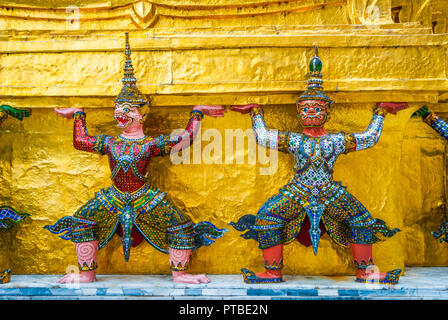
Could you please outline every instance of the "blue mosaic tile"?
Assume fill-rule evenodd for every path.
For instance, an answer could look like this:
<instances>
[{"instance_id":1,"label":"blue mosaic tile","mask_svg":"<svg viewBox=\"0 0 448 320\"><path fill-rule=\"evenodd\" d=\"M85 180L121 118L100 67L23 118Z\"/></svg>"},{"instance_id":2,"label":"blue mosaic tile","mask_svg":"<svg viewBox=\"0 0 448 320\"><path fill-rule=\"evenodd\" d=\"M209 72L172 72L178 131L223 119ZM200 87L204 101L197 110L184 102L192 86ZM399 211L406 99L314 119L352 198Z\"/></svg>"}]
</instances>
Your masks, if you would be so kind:
<instances>
[{"instance_id":1,"label":"blue mosaic tile","mask_svg":"<svg viewBox=\"0 0 448 320\"><path fill-rule=\"evenodd\" d=\"M223 300L223 297L215 296L173 296L174 300Z\"/></svg>"},{"instance_id":2,"label":"blue mosaic tile","mask_svg":"<svg viewBox=\"0 0 448 320\"><path fill-rule=\"evenodd\" d=\"M80 295L79 300L125 300L125 296L81 296Z\"/></svg>"},{"instance_id":3,"label":"blue mosaic tile","mask_svg":"<svg viewBox=\"0 0 448 320\"><path fill-rule=\"evenodd\" d=\"M107 291L107 289L105 288L98 288L97 291L96 295L99 296L105 296Z\"/></svg>"},{"instance_id":4,"label":"blue mosaic tile","mask_svg":"<svg viewBox=\"0 0 448 320\"><path fill-rule=\"evenodd\" d=\"M50 289L52 295L55 296L68 296L81 295L82 293L83 292L79 289L60 288L54 288Z\"/></svg>"},{"instance_id":5,"label":"blue mosaic tile","mask_svg":"<svg viewBox=\"0 0 448 320\"><path fill-rule=\"evenodd\" d=\"M247 295L250 296L282 296L286 295L286 290L282 289L256 289L250 288L248 289L247 290Z\"/></svg>"},{"instance_id":6,"label":"blue mosaic tile","mask_svg":"<svg viewBox=\"0 0 448 320\"><path fill-rule=\"evenodd\" d=\"M188 296L201 296L202 294L202 289L194 288L186 288L185 291L185 295Z\"/></svg>"},{"instance_id":7,"label":"blue mosaic tile","mask_svg":"<svg viewBox=\"0 0 448 320\"><path fill-rule=\"evenodd\" d=\"M341 297L321 297L323 301L324 300L371 300L371 297L367 297L353 296L345 296Z\"/></svg>"},{"instance_id":8,"label":"blue mosaic tile","mask_svg":"<svg viewBox=\"0 0 448 320\"><path fill-rule=\"evenodd\" d=\"M359 290L345 289L342 289L338 290L339 297L340 296L359 296Z\"/></svg>"},{"instance_id":9,"label":"blue mosaic tile","mask_svg":"<svg viewBox=\"0 0 448 320\"><path fill-rule=\"evenodd\" d=\"M141 289L137 288L123 288L123 291L124 295L129 296L141 296L143 295L143 291Z\"/></svg>"},{"instance_id":10,"label":"blue mosaic tile","mask_svg":"<svg viewBox=\"0 0 448 320\"><path fill-rule=\"evenodd\" d=\"M0 288L0 296L21 296L22 294L19 288Z\"/></svg>"},{"instance_id":11,"label":"blue mosaic tile","mask_svg":"<svg viewBox=\"0 0 448 320\"><path fill-rule=\"evenodd\" d=\"M285 293L289 296L318 296L318 290L316 289L287 289Z\"/></svg>"},{"instance_id":12,"label":"blue mosaic tile","mask_svg":"<svg viewBox=\"0 0 448 320\"><path fill-rule=\"evenodd\" d=\"M406 293L406 296L413 296L417 295L418 291L417 289L411 288L407 288L405 289L404 289Z\"/></svg>"},{"instance_id":13,"label":"blue mosaic tile","mask_svg":"<svg viewBox=\"0 0 448 320\"><path fill-rule=\"evenodd\" d=\"M20 288L20 290L23 296L51 296L52 294L49 288L39 288L32 287L30 288Z\"/></svg>"},{"instance_id":14,"label":"blue mosaic tile","mask_svg":"<svg viewBox=\"0 0 448 320\"><path fill-rule=\"evenodd\" d=\"M222 298L222 300L254 300L254 296L225 296L220 298ZM269 296L258 296L257 295L256 300L271 300L271 297Z\"/></svg>"},{"instance_id":15,"label":"blue mosaic tile","mask_svg":"<svg viewBox=\"0 0 448 320\"><path fill-rule=\"evenodd\" d=\"M247 289L235 289L237 288L229 289L225 288L221 289L209 288L206 288L202 289L202 295L204 296L208 295L215 296L227 296L244 295L247 293Z\"/></svg>"},{"instance_id":16,"label":"blue mosaic tile","mask_svg":"<svg viewBox=\"0 0 448 320\"><path fill-rule=\"evenodd\" d=\"M5 298L5 300L30 300L32 299L28 296L7 296L2 298Z\"/></svg>"},{"instance_id":17,"label":"blue mosaic tile","mask_svg":"<svg viewBox=\"0 0 448 320\"><path fill-rule=\"evenodd\" d=\"M79 300L79 296L30 296L31 300Z\"/></svg>"},{"instance_id":18,"label":"blue mosaic tile","mask_svg":"<svg viewBox=\"0 0 448 320\"><path fill-rule=\"evenodd\" d=\"M342 297L330 296L332 297L318 296L310 296L298 297L300 296L294 297L290 296L288 297L272 297L271 300L370 300L370 297L349 297L351 296Z\"/></svg>"},{"instance_id":19,"label":"blue mosaic tile","mask_svg":"<svg viewBox=\"0 0 448 320\"><path fill-rule=\"evenodd\" d=\"M391 289L387 289L367 290L359 290L359 295L362 296L385 296L383 297L390 296L406 296L407 294L405 289L395 289L389 288Z\"/></svg>"},{"instance_id":20,"label":"blue mosaic tile","mask_svg":"<svg viewBox=\"0 0 448 320\"><path fill-rule=\"evenodd\" d=\"M81 288L82 295L87 296L96 296L97 294L97 288Z\"/></svg>"},{"instance_id":21,"label":"blue mosaic tile","mask_svg":"<svg viewBox=\"0 0 448 320\"><path fill-rule=\"evenodd\" d=\"M154 294L154 289L142 289L142 295L147 296L153 296Z\"/></svg>"},{"instance_id":22,"label":"blue mosaic tile","mask_svg":"<svg viewBox=\"0 0 448 320\"><path fill-rule=\"evenodd\" d=\"M106 291L105 295L108 296L123 296L123 292L122 288L108 288Z\"/></svg>"},{"instance_id":23,"label":"blue mosaic tile","mask_svg":"<svg viewBox=\"0 0 448 320\"><path fill-rule=\"evenodd\" d=\"M142 289L142 295L145 296L180 296L185 295L185 290L187 289L181 288L157 288L155 289Z\"/></svg>"},{"instance_id":24,"label":"blue mosaic tile","mask_svg":"<svg viewBox=\"0 0 448 320\"><path fill-rule=\"evenodd\" d=\"M148 296L144 297L144 300L173 300L176 298L172 296L167 297L165 296L158 296L150 297L152 296Z\"/></svg>"},{"instance_id":25,"label":"blue mosaic tile","mask_svg":"<svg viewBox=\"0 0 448 320\"><path fill-rule=\"evenodd\" d=\"M398 300L422 300L422 298L421 297L417 297L401 296L393 296L389 297L383 296L382 297L378 296L376 297L369 297L369 299L374 300L381 300L385 301Z\"/></svg>"},{"instance_id":26,"label":"blue mosaic tile","mask_svg":"<svg viewBox=\"0 0 448 320\"><path fill-rule=\"evenodd\" d=\"M418 295L424 297L441 297L441 291L432 289L417 289L418 291Z\"/></svg>"},{"instance_id":27,"label":"blue mosaic tile","mask_svg":"<svg viewBox=\"0 0 448 320\"><path fill-rule=\"evenodd\" d=\"M80 295L79 300L107 300L108 298L108 297L104 296L81 296ZM109 298L110 299L110 296Z\"/></svg>"}]
</instances>

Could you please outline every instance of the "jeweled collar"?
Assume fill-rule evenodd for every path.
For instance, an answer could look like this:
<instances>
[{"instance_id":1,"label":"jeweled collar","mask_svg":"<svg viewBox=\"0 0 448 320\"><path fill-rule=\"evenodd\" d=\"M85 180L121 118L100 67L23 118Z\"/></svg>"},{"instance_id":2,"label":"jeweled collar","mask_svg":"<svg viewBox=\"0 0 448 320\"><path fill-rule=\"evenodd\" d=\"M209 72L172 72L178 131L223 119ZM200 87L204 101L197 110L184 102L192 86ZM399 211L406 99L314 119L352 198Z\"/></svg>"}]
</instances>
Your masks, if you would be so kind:
<instances>
[{"instance_id":1,"label":"jeweled collar","mask_svg":"<svg viewBox=\"0 0 448 320\"><path fill-rule=\"evenodd\" d=\"M310 136L306 134L302 133L305 138L310 139L322 139L320 138L328 139L328 136L331 134L329 133L328 133L324 135L315 137L314 136Z\"/></svg>"},{"instance_id":2,"label":"jeweled collar","mask_svg":"<svg viewBox=\"0 0 448 320\"><path fill-rule=\"evenodd\" d=\"M116 137L119 139L124 141L128 141L132 142L136 141L140 141L144 140L148 138L148 136L146 136L146 135L140 138L128 138L124 137L120 134Z\"/></svg>"}]
</instances>

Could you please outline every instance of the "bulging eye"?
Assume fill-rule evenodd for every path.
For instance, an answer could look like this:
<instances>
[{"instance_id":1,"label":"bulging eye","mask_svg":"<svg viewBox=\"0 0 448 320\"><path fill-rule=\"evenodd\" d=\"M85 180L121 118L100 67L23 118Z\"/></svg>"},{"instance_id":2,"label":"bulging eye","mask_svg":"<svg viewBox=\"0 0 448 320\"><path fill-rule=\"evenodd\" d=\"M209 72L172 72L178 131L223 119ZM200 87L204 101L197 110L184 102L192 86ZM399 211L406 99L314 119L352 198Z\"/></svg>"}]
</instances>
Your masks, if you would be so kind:
<instances>
[{"instance_id":1,"label":"bulging eye","mask_svg":"<svg viewBox=\"0 0 448 320\"><path fill-rule=\"evenodd\" d=\"M322 109L318 107L317 108L316 106L315 111L318 112L322 111Z\"/></svg>"},{"instance_id":2,"label":"bulging eye","mask_svg":"<svg viewBox=\"0 0 448 320\"><path fill-rule=\"evenodd\" d=\"M129 108L125 108L123 109L125 113L129 113L130 109Z\"/></svg>"},{"instance_id":3,"label":"bulging eye","mask_svg":"<svg viewBox=\"0 0 448 320\"><path fill-rule=\"evenodd\" d=\"M303 110L302 111L305 113L306 113L310 110L306 107L301 109Z\"/></svg>"}]
</instances>

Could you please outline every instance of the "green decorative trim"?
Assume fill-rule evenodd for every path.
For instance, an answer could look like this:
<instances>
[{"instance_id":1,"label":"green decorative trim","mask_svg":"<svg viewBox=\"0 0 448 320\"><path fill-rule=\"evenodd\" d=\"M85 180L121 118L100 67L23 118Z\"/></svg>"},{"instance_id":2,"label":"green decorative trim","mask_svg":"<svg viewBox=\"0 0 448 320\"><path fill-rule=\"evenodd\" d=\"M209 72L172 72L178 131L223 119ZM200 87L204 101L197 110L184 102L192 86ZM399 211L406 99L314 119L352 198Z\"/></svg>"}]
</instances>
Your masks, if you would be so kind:
<instances>
[{"instance_id":1,"label":"green decorative trim","mask_svg":"<svg viewBox=\"0 0 448 320\"><path fill-rule=\"evenodd\" d=\"M10 277L11 271L12 270L8 269L4 271L3 271L0 277L0 284L4 284L10 282Z\"/></svg>"},{"instance_id":2,"label":"green decorative trim","mask_svg":"<svg viewBox=\"0 0 448 320\"><path fill-rule=\"evenodd\" d=\"M92 271L96 269L97 269L98 266L96 261L94 260L93 259L90 265L90 266L86 263L88 262L84 262L82 266L78 263L79 270L82 272L83 271Z\"/></svg>"},{"instance_id":3,"label":"green decorative trim","mask_svg":"<svg viewBox=\"0 0 448 320\"><path fill-rule=\"evenodd\" d=\"M184 266L183 267L180 261L177 265L177 266L175 265L173 261L170 262L170 267L172 271L184 271L188 269L188 261L186 262Z\"/></svg>"},{"instance_id":4,"label":"green decorative trim","mask_svg":"<svg viewBox=\"0 0 448 320\"><path fill-rule=\"evenodd\" d=\"M262 115L263 117L264 113L264 112L262 108L260 107L255 107L250 110L250 115L253 117L257 115Z\"/></svg>"}]
</instances>

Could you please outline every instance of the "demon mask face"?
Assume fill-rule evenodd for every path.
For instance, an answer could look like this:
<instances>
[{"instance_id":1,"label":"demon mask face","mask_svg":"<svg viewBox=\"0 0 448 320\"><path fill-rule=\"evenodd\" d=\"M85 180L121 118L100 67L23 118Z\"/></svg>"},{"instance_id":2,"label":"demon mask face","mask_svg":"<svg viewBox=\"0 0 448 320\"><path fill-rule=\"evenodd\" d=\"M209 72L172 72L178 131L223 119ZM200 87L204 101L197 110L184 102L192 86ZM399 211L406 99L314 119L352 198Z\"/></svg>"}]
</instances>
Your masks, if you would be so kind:
<instances>
[{"instance_id":1,"label":"demon mask face","mask_svg":"<svg viewBox=\"0 0 448 320\"><path fill-rule=\"evenodd\" d=\"M328 103L324 101L316 100L304 100L306 101L301 101L297 103L297 107L299 114L299 119L303 127L319 127L324 125L327 120L328 116Z\"/></svg>"},{"instance_id":2,"label":"demon mask face","mask_svg":"<svg viewBox=\"0 0 448 320\"><path fill-rule=\"evenodd\" d=\"M140 125L143 117L139 110L139 105L128 103L115 103L115 109L114 116L117 123L118 128L125 130L137 124Z\"/></svg>"}]
</instances>

